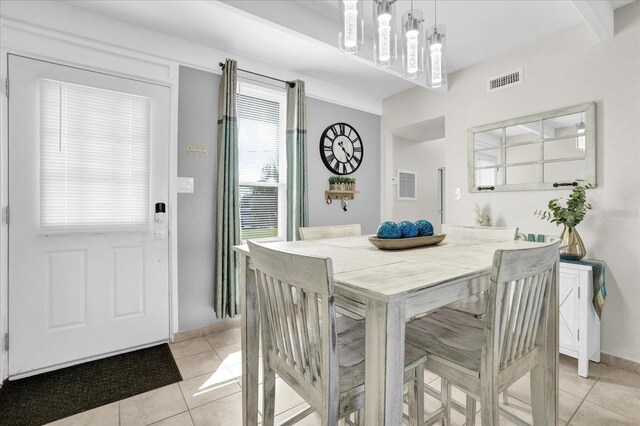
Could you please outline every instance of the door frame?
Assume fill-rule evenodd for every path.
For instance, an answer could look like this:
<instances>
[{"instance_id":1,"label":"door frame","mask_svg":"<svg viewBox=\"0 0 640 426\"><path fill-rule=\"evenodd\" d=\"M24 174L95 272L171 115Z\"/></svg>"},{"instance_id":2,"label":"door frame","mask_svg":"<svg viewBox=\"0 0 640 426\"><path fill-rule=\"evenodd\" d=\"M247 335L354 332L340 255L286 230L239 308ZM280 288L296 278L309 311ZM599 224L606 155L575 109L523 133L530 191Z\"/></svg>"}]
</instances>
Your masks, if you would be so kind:
<instances>
[{"instance_id":1,"label":"door frame","mask_svg":"<svg viewBox=\"0 0 640 426\"><path fill-rule=\"evenodd\" d=\"M8 144L9 140L8 117L8 98L5 91L5 83L8 73L8 55L12 54L125 78L166 86L170 91L169 109L170 113L168 205L169 283L169 296L170 340L178 332L177 239L177 168L178 146L178 90L179 64L156 57L66 34L57 33L23 24L15 25L4 17L0 22L0 32L2 36L0 52L0 171L0 208L2 215L0 226L0 385L8 376L8 352L4 345L4 337L9 328L8 289L8 226L5 219L5 207L8 202ZM79 63L77 58L85 56ZM51 56L51 52L55 52L55 56Z\"/></svg>"}]
</instances>

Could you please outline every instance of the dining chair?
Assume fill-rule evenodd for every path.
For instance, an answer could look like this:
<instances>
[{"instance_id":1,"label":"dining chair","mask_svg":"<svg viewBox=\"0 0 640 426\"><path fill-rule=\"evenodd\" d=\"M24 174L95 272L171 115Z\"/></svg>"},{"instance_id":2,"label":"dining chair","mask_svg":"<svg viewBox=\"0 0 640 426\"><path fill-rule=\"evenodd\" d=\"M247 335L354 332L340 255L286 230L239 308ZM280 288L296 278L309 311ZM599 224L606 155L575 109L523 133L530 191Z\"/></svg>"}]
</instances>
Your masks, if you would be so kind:
<instances>
[{"instance_id":1,"label":"dining chair","mask_svg":"<svg viewBox=\"0 0 640 426\"><path fill-rule=\"evenodd\" d=\"M518 227L481 227L448 225L442 224L442 233L447 235L448 240L465 239L474 239L489 240L498 242L515 240L518 233ZM486 292L482 292L445 306L446 309L453 309L479 318L485 314L487 302L486 301Z\"/></svg>"},{"instance_id":2,"label":"dining chair","mask_svg":"<svg viewBox=\"0 0 640 426\"><path fill-rule=\"evenodd\" d=\"M272 249L249 240L250 257L255 267L260 311L263 363L263 425L270 426L274 424L275 392L275 373L311 406L285 421L283 425L293 424L315 411L320 413L323 425L336 425L338 420L354 413L359 425L365 423L360 411L364 406L365 344L365 320L357 321L347 317L337 318L335 310L333 272L331 259L290 253ZM409 422L415 425L422 424L423 408L423 366L426 359L426 352L406 343L405 352L405 383L409 385Z\"/></svg>"},{"instance_id":3,"label":"dining chair","mask_svg":"<svg viewBox=\"0 0 640 426\"><path fill-rule=\"evenodd\" d=\"M549 343L544 332L550 314L549 293L555 291L559 241L545 246L521 249L499 250L495 251L491 273L486 316L482 319L450 309L440 309L431 314L410 321L406 327L406 337L408 342L425 350L428 354L425 368L440 376L443 382L441 402L443 407L445 424L449 424L451 403L450 398L450 386L454 385L467 393L466 425L474 426L476 398L481 401L482 425L494 425L499 423L498 395L526 373L531 371L531 391L534 416L542 410L541 406L544 402L545 389L538 388L542 382L543 368L540 362Z\"/></svg>"},{"instance_id":4,"label":"dining chair","mask_svg":"<svg viewBox=\"0 0 640 426\"><path fill-rule=\"evenodd\" d=\"M317 227L299 227L300 240L313 240L329 238L334 238L352 236L361 236L361 224L350 224L348 225L341 225Z\"/></svg>"}]
</instances>

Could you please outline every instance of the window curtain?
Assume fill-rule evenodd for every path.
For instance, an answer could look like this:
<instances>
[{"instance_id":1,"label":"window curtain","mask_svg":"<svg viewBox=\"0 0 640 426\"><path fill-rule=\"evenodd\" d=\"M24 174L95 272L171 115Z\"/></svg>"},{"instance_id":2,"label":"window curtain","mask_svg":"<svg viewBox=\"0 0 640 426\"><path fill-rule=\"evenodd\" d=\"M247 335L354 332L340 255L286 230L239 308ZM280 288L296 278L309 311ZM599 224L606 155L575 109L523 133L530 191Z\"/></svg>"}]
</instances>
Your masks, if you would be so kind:
<instances>
[{"instance_id":1,"label":"window curtain","mask_svg":"<svg viewBox=\"0 0 640 426\"><path fill-rule=\"evenodd\" d=\"M305 87L304 81L297 80L287 85L287 121L286 140L287 162L287 240L291 241L298 238L298 228L308 226L309 222L307 153L306 146L307 133L306 128L306 110Z\"/></svg>"},{"instance_id":2,"label":"window curtain","mask_svg":"<svg viewBox=\"0 0 640 426\"><path fill-rule=\"evenodd\" d=\"M237 256L233 250L233 246L240 244L239 177L238 156L238 129L236 109L237 85L237 61L227 59L224 65L219 93L217 151L217 190L216 213L215 262L215 280L214 305L217 318L234 317L238 312L238 270L238 261Z\"/></svg>"}]
</instances>

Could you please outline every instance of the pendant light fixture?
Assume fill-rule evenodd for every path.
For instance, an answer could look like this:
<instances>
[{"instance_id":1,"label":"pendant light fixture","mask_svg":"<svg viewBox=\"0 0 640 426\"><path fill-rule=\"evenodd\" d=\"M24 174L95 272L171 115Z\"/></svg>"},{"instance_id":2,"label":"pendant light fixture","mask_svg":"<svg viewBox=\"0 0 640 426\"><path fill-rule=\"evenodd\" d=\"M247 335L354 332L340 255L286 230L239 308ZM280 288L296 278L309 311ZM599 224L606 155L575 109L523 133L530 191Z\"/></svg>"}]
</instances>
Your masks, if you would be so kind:
<instances>
[{"instance_id":1,"label":"pendant light fixture","mask_svg":"<svg viewBox=\"0 0 640 426\"><path fill-rule=\"evenodd\" d=\"M431 88L437 88L447 84L446 60L446 43L446 26L437 24L437 0L434 0L434 26L430 27L427 32L428 55L427 74L427 86Z\"/></svg>"},{"instance_id":2,"label":"pendant light fixture","mask_svg":"<svg viewBox=\"0 0 640 426\"><path fill-rule=\"evenodd\" d=\"M402 21L403 25L402 29L403 33L403 73L405 77L413 79L420 77L424 69L424 47L423 16L422 11L413 8L413 0L411 0L411 8L403 14Z\"/></svg>"},{"instance_id":3,"label":"pendant light fixture","mask_svg":"<svg viewBox=\"0 0 640 426\"><path fill-rule=\"evenodd\" d=\"M362 0L339 0L340 18L339 47L343 52L353 54L359 51L363 48L363 9Z\"/></svg>"},{"instance_id":4,"label":"pendant light fixture","mask_svg":"<svg viewBox=\"0 0 640 426\"><path fill-rule=\"evenodd\" d=\"M373 9L374 29L377 30L373 37L374 41L373 47L374 61L378 66L385 67L389 67L395 60L397 56L397 41L395 17L395 4L396 0L374 0L373 5Z\"/></svg>"}]
</instances>

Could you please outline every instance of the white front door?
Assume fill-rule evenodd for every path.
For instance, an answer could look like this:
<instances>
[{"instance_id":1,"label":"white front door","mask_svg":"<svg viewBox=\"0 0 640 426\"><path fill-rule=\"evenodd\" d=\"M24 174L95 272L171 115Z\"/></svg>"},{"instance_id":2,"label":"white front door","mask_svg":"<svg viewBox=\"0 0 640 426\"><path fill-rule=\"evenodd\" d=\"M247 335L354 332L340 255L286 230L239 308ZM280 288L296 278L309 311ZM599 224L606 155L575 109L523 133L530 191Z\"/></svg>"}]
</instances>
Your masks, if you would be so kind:
<instances>
[{"instance_id":1,"label":"white front door","mask_svg":"<svg viewBox=\"0 0 640 426\"><path fill-rule=\"evenodd\" d=\"M169 339L169 287L167 221L155 222L155 204L168 202L169 88L162 86L27 58L9 55L9 251L9 377L21 376Z\"/></svg>"}]
</instances>

